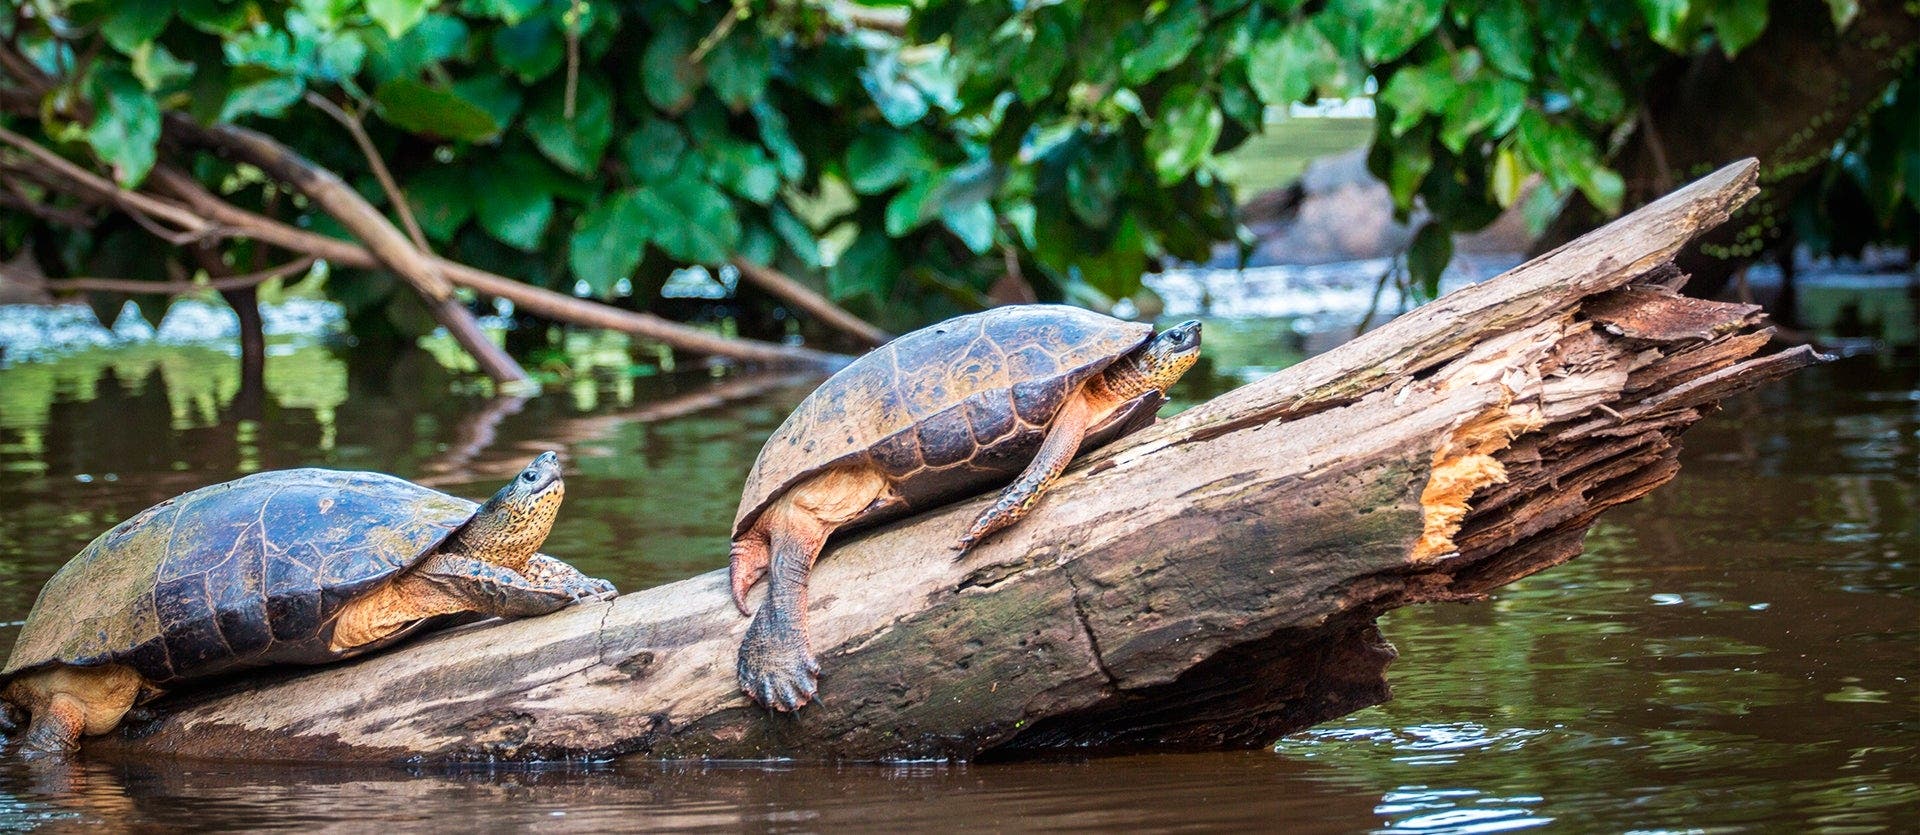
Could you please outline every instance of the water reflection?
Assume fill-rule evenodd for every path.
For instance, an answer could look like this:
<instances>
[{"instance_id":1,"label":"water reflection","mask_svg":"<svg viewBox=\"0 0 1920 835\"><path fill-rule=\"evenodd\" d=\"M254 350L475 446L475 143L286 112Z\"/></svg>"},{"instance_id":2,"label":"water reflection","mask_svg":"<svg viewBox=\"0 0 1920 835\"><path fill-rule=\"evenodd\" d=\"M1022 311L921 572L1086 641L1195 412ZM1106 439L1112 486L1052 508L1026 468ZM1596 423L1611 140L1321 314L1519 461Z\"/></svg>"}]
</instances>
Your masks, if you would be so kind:
<instances>
[{"instance_id":1,"label":"water reflection","mask_svg":"<svg viewBox=\"0 0 1920 835\"><path fill-rule=\"evenodd\" d=\"M1391 672L1398 700L1279 742L1275 752L956 767L770 769L631 762L589 770L436 773L96 761L52 769L0 754L0 827L365 828L375 826L494 829L1112 827L1489 832L1545 826L1612 831L1713 828L1899 830L1920 802L1920 364L1858 356L1802 374L1756 396L1738 399L1687 436L1686 467L1674 485L1605 517L1581 559L1500 591L1489 603L1394 611L1382 626L1403 654ZM310 465L389 470L471 498L485 497L538 450L559 448L569 461L569 496L548 550L631 589L720 567L740 481L763 440L812 384L809 378L678 369L614 339L571 342L553 393L533 400L489 400L443 369L401 362L363 380L322 344L275 344L258 421L232 414L240 382L231 353L206 347L142 344L68 352L0 368L0 621L18 621L45 577L101 530L163 497L258 469ZM1176 407L1199 401L1302 357L1325 330L1311 321L1209 320L1209 354L1175 392Z\"/></svg>"},{"instance_id":2,"label":"water reflection","mask_svg":"<svg viewBox=\"0 0 1920 835\"><path fill-rule=\"evenodd\" d=\"M1031 831L1141 828L1152 830L1261 830L1283 822L1289 832L1352 832L1378 821L1372 799L1312 779L1326 768L1258 753L1150 756L1104 761L1101 786L1089 786L1087 763L1028 763L992 766L776 767L681 763L628 763L591 768L411 773L397 769L344 769L88 762L0 770L0 811L13 810L15 823L54 822L73 827L235 829L278 827L358 831L385 826L455 831L919 830L973 828Z\"/></svg>"}]
</instances>

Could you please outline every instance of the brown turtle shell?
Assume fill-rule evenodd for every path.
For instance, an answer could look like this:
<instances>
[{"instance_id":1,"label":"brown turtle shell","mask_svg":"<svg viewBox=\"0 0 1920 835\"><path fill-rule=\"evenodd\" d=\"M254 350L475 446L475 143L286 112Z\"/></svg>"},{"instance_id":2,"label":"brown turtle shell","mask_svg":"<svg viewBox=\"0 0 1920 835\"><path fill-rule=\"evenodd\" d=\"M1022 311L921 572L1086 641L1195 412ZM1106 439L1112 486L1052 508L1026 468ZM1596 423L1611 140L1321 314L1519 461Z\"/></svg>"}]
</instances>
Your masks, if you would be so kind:
<instances>
[{"instance_id":1,"label":"brown turtle shell","mask_svg":"<svg viewBox=\"0 0 1920 835\"><path fill-rule=\"evenodd\" d=\"M743 534L774 499L806 478L833 467L869 462L886 474L901 501L878 506L842 526L843 531L942 503L1011 479L1033 458L1057 410L1084 382L1151 338L1153 327L1063 305L1019 305L961 316L899 337L846 366L808 396L766 442L748 476L734 526L735 539ZM1131 402L1089 433L1084 450L1145 424L1163 400L1155 393Z\"/></svg>"},{"instance_id":2,"label":"brown turtle shell","mask_svg":"<svg viewBox=\"0 0 1920 835\"><path fill-rule=\"evenodd\" d=\"M126 664L156 684L212 675L231 669L277 663L321 663L372 649L368 645L343 653L329 649L334 619L346 603L429 556L450 533L472 518L477 504L378 473L299 469L261 473L186 493L143 511L95 539L46 583L29 614L0 679L52 664L85 665Z\"/></svg>"}]
</instances>

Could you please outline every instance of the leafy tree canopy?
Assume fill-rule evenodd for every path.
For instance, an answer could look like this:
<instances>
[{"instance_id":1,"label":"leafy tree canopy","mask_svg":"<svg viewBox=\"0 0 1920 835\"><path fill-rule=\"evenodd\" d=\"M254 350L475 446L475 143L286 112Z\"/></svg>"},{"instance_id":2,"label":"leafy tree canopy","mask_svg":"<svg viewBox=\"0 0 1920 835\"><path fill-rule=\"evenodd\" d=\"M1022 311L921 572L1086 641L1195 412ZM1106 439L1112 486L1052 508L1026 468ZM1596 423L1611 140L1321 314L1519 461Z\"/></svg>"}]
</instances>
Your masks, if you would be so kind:
<instances>
[{"instance_id":1,"label":"leafy tree canopy","mask_svg":"<svg viewBox=\"0 0 1920 835\"><path fill-rule=\"evenodd\" d=\"M345 177L373 202L385 202L366 158L307 96L316 93L361 116L432 243L448 256L536 284L646 301L673 267L747 259L818 279L830 295L896 328L979 305L994 279L1014 270L1045 295L1127 297L1162 258L1201 260L1237 234L1233 197L1215 163L1290 104L1372 95L1378 110L1370 163L1403 211L1423 204L1431 218L1407 258L1415 278L1430 285L1452 254L1448 232L1478 228L1525 195L1542 219L1572 193L1612 214L1622 206L1623 177L1608 167L1610 144L1634 121L1654 68L1669 56L1745 50L1769 27L1765 0L1452 0L1056 0L916 0L897 10L837 3L566 0L24 0L0 25L5 46L56 82L37 102L8 99L6 122L135 187L169 157L236 202L336 234L331 222L250 170L159 142L167 115L256 126ZM2 239L60 253L68 270L151 274L170 257L126 224L62 225L55 214L0 214ZM1843 148L1841 173L1888 224L1920 198L1920 144L1908 121ZM352 313L408 319L389 279L346 275L331 284ZM1859 4L1827 0L1833 26L1847 27ZM1891 111L1912 114L1919 84L1908 80ZM0 91L21 89L18 74L0 73Z\"/></svg>"}]
</instances>

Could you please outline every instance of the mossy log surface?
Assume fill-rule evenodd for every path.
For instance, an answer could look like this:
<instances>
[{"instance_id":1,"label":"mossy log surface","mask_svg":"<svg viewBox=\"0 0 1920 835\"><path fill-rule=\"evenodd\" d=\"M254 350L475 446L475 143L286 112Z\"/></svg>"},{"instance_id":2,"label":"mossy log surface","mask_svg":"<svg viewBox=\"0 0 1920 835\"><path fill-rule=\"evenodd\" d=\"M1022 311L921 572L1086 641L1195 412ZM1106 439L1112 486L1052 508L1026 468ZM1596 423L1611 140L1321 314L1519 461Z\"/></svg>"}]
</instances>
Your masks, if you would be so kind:
<instances>
[{"instance_id":1,"label":"mossy log surface","mask_svg":"<svg viewBox=\"0 0 1920 835\"><path fill-rule=\"evenodd\" d=\"M1042 751L1245 748L1388 698L1384 672L1394 653L1373 626L1379 613L1410 603L1469 599L1578 555L1585 530L1604 509L1646 494L1677 472L1676 437L1726 396L1816 361L1806 349L1751 360L1768 339L1757 308L1677 297L1673 253L1754 194L1755 164L1749 161L1721 170L1625 218L1498 278L1448 295L1337 349L1194 408L1078 462L1030 518L955 562L949 547L987 497L833 542L814 573L811 621L824 668L822 701L793 715L772 715L747 703L733 681L734 653L748 622L730 604L724 570L529 621L473 625L352 663L311 671L271 672L156 703L156 717L88 744L95 753L299 760L467 760L632 756L797 759L982 758Z\"/></svg>"}]
</instances>

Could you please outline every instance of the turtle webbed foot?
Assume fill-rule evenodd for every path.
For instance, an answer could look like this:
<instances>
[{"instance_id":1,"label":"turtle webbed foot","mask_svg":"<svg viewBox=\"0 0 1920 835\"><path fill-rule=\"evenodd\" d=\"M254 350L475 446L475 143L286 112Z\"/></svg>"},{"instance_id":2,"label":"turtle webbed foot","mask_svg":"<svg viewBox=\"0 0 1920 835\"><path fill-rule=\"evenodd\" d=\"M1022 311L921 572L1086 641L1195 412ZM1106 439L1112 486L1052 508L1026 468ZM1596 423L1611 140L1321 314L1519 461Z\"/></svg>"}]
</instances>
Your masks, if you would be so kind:
<instances>
[{"instance_id":1,"label":"turtle webbed foot","mask_svg":"<svg viewBox=\"0 0 1920 835\"><path fill-rule=\"evenodd\" d=\"M789 712L804 706L817 695L820 666L810 650L806 636L789 625L778 623L763 610L752 622L740 650L737 666L737 681L753 700L774 711Z\"/></svg>"}]
</instances>

